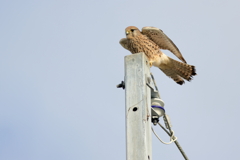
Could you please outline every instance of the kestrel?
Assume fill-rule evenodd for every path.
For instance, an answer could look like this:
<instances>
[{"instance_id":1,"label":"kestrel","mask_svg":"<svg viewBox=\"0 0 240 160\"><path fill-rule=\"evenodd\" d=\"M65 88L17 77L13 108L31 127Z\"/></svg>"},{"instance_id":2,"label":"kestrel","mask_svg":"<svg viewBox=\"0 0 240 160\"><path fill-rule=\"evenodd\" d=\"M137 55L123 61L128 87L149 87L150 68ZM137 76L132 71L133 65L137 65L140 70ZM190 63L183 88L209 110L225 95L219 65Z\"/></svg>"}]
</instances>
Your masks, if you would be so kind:
<instances>
[{"instance_id":1,"label":"kestrel","mask_svg":"<svg viewBox=\"0 0 240 160\"><path fill-rule=\"evenodd\" d=\"M149 60L150 66L154 66L157 67L162 70L165 74L171 78L177 83L181 85L184 83L184 79L188 81L192 80L192 76L196 75L195 68L195 66L189 65L186 62L181 53L177 47L163 32L163 31L157 28L153 27L143 27L141 32L138 28L133 26L130 26L125 29L126 37L126 38L121 38L120 43L125 49L129 50L132 54L142 52L144 52L146 56L147 56ZM166 49L170 51L182 61L185 63L183 63L175 60L169 57L163 53L160 49Z\"/></svg>"}]
</instances>

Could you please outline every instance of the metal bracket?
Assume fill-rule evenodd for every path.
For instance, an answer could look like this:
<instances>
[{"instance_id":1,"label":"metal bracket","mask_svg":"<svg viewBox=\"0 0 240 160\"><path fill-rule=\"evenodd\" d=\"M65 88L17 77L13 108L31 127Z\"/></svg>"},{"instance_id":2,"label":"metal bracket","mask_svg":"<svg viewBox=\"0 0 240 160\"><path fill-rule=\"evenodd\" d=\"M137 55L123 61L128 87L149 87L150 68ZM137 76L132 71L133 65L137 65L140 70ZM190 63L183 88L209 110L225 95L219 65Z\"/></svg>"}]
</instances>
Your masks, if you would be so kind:
<instances>
[{"instance_id":1,"label":"metal bracket","mask_svg":"<svg viewBox=\"0 0 240 160\"><path fill-rule=\"evenodd\" d=\"M145 76L146 78L146 84L151 90L151 98L160 98L160 95L156 87L153 79L152 78L152 77Z\"/></svg>"},{"instance_id":2,"label":"metal bracket","mask_svg":"<svg viewBox=\"0 0 240 160\"><path fill-rule=\"evenodd\" d=\"M152 78L145 75L146 81L147 86L153 90L154 92L158 92L157 91L156 89Z\"/></svg>"}]
</instances>

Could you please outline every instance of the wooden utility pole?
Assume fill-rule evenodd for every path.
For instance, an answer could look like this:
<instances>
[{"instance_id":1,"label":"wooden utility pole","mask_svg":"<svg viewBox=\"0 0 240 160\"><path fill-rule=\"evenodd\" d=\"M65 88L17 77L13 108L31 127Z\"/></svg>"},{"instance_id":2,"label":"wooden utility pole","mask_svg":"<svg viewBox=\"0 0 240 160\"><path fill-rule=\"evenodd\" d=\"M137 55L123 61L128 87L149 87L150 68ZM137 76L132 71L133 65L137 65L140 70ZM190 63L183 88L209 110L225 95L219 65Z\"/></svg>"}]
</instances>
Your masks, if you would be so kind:
<instances>
[{"instance_id":1,"label":"wooden utility pole","mask_svg":"<svg viewBox=\"0 0 240 160\"><path fill-rule=\"evenodd\" d=\"M127 160L152 160L152 148L151 125L151 90L147 84L151 79L149 64L148 60L144 53L139 53L135 54L129 55L125 57L125 89L126 111L126 130Z\"/></svg>"}]
</instances>

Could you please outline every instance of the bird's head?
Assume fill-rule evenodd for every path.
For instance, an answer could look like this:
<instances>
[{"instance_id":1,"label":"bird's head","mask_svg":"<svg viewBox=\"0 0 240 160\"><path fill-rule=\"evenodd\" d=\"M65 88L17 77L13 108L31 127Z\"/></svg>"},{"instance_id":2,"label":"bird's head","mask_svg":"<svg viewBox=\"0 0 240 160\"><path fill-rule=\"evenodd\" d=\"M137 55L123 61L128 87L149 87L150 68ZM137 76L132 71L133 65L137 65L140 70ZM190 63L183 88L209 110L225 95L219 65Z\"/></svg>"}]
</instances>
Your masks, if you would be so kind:
<instances>
[{"instance_id":1,"label":"bird's head","mask_svg":"<svg viewBox=\"0 0 240 160\"><path fill-rule=\"evenodd\" d=\"M134 26L130 26L126 28L125 31L126 37L129 39L133 38L141 34L140 30L136 27Z\"/></svg>"}]
</instances>

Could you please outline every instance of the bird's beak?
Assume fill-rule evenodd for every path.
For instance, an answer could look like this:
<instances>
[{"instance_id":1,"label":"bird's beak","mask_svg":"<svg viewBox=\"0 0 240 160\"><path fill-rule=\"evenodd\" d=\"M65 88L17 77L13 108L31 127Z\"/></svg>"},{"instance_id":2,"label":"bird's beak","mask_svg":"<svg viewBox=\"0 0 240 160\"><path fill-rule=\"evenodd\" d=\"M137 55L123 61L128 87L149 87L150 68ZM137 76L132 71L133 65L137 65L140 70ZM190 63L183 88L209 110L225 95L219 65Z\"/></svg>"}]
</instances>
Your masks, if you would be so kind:
<instances>
[{"instance_id":1,"label":"bird's beak","mask_svg":"<svg viewBox=\"0 0 240 160\"><path fill-rule=\"evenodd\" d=\"M126 35L127 35L131 32L128 31L126 31Z\"/></svg>"}]
</instances>

